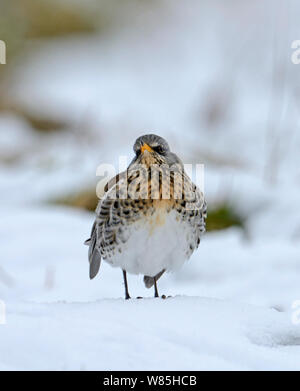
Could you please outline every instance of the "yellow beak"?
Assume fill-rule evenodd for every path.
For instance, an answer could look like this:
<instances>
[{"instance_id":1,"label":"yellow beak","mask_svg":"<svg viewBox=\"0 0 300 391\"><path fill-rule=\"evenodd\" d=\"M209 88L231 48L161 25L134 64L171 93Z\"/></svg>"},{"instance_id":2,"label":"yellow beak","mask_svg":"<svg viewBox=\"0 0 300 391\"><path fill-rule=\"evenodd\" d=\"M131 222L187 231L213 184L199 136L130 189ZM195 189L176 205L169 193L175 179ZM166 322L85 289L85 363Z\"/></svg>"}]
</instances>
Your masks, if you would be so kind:
<instances>
[{"instance_id":1,"label":"yellow beak","mask_svg":"<svg viewBox=\"0 0 300 391\"><path fill-rule=\"evenodd\" d=\"M145 150L150 151L148 152L153 152L153 149L147 144L143 144L141 147L141 151L143 154Z\"/></svg>"}]
</instances>

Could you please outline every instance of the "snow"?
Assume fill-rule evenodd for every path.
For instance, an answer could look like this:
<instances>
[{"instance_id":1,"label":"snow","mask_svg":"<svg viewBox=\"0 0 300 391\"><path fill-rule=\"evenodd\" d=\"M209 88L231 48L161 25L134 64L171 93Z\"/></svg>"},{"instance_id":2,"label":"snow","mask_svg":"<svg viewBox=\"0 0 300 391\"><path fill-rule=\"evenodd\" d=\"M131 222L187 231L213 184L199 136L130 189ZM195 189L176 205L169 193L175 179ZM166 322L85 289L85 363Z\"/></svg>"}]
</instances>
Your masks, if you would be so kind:
<instances>
[{"instance_id":1,"label":"snow","mask_svg":"<svg viewBox=\"0 0 300 391\"><path fill-rule=\"evenodd\" d=\"M300 335L299 328L292 327L288 316L273 310L208 298L177 296L166 300L158 299L151 299L124 301L120 299L105 299L89 303L66 303L62 302L38 304L28 303L14 306L8 311L9 321L1 333L1 348L3 353L0 368L28 370L34 368L38 370L145 370L211 370L299 370L299 347ZM22 351L11 350L11 345L22 346Z\"/></svg>"},{"instance_id":2,"label":"snow","mask_svg":"<svg viewBox=\"0 0 300 391\"><path fill-rule=\"evenodd\" d=\"M299 347L300 335L299 328L291 326L288 315L273 310L208 298L177 296L166 300L158 299L150 299L125 301L121 299L104 299L90 303L58 302L39 304L26 303L12 306L8 311L8 322L0 334L2 355L0 368L28 370L34 368L38 370L145 370L244 370L299 370ZM22 351L10 348L14 346L22 346Z\"/></svg>"},{"instance_id":3,"label":"snow","mask_svg":"<svg viewBox=\"0 0 300 391\"><path fill-rule=\"evenodd\" d=\"M298 68L289 62L290 40L295 39L297 20L279 18L284 10L270 1L263 7L256 1L242 5L192 1L190 5L164 0L162 10L133 18L131 28L110 37L78 37L45 43L16 70L9 93L16 100L38 113L51 113L70 120L71 129L62 133L38 134L21 117L0 113L0 300L6 304L6 324L0 324L0 369L117 370L183 369L262 370L300 370L300 325L297 318L300 296L299 282L300 266L300 184L299 155L300 139L296 82ZM146 297L125 302L122 273L103 262L99 274L91 282L88 277L87 247L82 244L89 236L95 214L64 207L50 206L47 201L96 185L96 168L101 163L117 164L119 155L127 155L130 162L135 138L148 131L155 131L166 138L185 163L205 163L205 193L209 206L226 201L245 219L245 230L234 228L206 234L202 239L198 250L179 271L163 275L158 284L160 294L173 295L165 300L153 298L153 291L145 288L141 276L128 276L130 295ZM228 105L220 123L213 126L205 122L205 104L218 93ZM285 73L283 90L271 84L281 72ZM298 5L291 0L288 13L297 15Z\"/></svg>"},{"instance_id":4,"label":"snow","mask_svg":"<svg viewBox=\"0 0 300 391\"><path fill-rule=\"evenodd\" d=\"M127 301L123 299L124 290L121 271L102 263L99 275L91 282L88 277L87 249L81 241L89 231L94 215L61 208L40 207L14 210L19 219L11 220L12 210L4 210L0 234L2 239L1 256L3 270L7 272L10 283L1 284L1 297L6 303L6 325L0 325L0 369L39 370L196 370L299 370L300 344L300 326L292 322L292 304L298 293L299 247L292 243L276 243L271 240L267 243L247 243L238 230L208 234L191 260L177 273L164 275L159 282L159 293L174 296L166 299L154 299L152 289L145 288L141 277L128 275L129 287L132 297L141 296L146 298Z\"/></svg>"}]
</instances>

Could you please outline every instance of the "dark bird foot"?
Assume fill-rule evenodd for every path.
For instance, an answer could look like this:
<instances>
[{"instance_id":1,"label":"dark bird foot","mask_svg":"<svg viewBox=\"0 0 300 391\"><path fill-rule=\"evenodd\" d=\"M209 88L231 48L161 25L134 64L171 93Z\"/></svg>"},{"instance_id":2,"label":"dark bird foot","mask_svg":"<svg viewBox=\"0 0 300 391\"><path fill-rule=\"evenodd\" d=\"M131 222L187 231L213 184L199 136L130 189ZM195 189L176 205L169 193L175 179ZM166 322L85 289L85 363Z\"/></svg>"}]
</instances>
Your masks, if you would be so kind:
<instances>
[{"instance_id":1,"label":"dark bird foot","mask_svg":"<svg viewBox=\"0 0 300 391\"><path fill-rule=\"evenodd\" d=\"M137 299L143 299L143 297L139 296L137 297L135 298Z\"/></svg>"},{"instance_id":2,"label":"dark bird foot","mask_svg":"<svg viewBox=\"0 0 300 391\"><path fill-rule=\"evenodd\" d=\"M129 294L128 287L127 279L127 275L125 270L123 270L123 275L125 290L125 300L127 300L131 298Z\"/></svg>"},{"instance_id":3,"label":"dark bird foot","mask_svg":"<svg viewBox=\"0 0 300 391\"><path fill-rule=\"evenodd\" d=\"M154 297L157 298L159 297L157 286L157 281L156 277L153 278L154 282Z\"/></svg>"}]
</instances>

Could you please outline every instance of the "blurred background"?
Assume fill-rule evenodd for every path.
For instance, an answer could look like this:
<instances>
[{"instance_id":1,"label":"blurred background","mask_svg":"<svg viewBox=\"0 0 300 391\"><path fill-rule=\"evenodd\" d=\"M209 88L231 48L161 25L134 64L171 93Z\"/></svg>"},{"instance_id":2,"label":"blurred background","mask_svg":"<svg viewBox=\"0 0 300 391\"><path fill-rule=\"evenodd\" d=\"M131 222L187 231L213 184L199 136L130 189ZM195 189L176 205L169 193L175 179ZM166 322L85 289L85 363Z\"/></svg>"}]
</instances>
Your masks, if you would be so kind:
<instances>
[{"instance_id":1,"label":"blurred background","mask_svg":"<svg viewBox=\"0 0 300 391\"><path fill-rule=\"evenodd\" d=\"M186 294L231 299L269 306L282 311L290 309L293 300L299 299L300 257L300 157L299 111L300 95L300 67L291 62L292 42L300 38L299 21L300 4L295 0L205 1L143 0L0 0L0 39L6 43L6 65L0 65L0 190L1 194L0 253L0 298L40 301L63 300L90 300L124 295L120 272L104 265L99 277L91 282L88 278L87 250L82 244L89 235L97 202L95 191L97 166L102 163L117 164L119 155L133 156L132 145L137 137L145 133L156 133L164 137L185 163L203 163L205 167L205 192L209 208L207 234L203 239L199 250L180 272L168 275L161 282L161 289L170 294ZM136 295L153 295L143 288L141 278L129 277Z\"/></svg>"}]
</instances>

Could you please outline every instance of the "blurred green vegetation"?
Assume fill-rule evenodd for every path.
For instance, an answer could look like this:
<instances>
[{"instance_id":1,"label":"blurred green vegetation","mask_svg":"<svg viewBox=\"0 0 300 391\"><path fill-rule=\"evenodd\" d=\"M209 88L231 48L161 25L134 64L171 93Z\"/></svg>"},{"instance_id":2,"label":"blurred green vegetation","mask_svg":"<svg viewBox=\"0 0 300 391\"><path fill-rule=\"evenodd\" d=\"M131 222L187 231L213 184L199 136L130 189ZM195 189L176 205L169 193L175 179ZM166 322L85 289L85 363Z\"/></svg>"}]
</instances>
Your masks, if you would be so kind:
<instances>
[{"instance_id":1,"label":"blurred green vegetation","mask_svg":"<svg viewBox=\"0 0 300 391\"><path fill-rule=\"evenodd\" d=\"M244 227L244 222L242 217L235 211L233 209L229 204L224 203L220 205L218 205L208 209L208 215L206 223L206 231L212 231L225 229L234 226L242 228Z\"/></svg>"},{"instance_id":2,"label":"blurred green vegetation","mask_svg":"<svg viewBox=\"0 0 300 391\"><path fill-rule=\"evenodd\" d=\"M12 58L25 48L23 46L33 39L49 39L62 37L68 35L84 33L104 33L110 30L116 30L124 23L130 23L133 11L137 17L140 10L146 7L153 7L153 4L159 4L158 0L108 0L88 1L58 0L0 0L0 39L7 43L8 58Z\"/></svg>"},{"instance_id":3,"label":"blurred green vegetation","mask_svg":"<svg viewBox=\"0 0 300 391\"><path fill-rule=\"evenodd\" d=\"M24 28L25 38L46 38L84 32L92 32L96 30L96 25L94 21L75 4L67 3L63 1L50 0L18 0L19 7L14 9L17 16L25 21Z\"/></svg>"},{"instance_id":4,"label":"blurred green vegetation","mask_svg":"<svg viewBox=\"0 0 300 391\"><path fill-rule=\"evenodd\" d=\"M74 195L67 195L63 197L57 199L51 202L52 203L60 205L63 205L71 207L83 209L89 211L95 211L96 208L99 200L96 194L95 189L87 189L89 190L84 190Z\"/></svg>"},{"instance_id":5,"label":"blurred green vegetation","mask_svg":"<svg viewBox=\"0 0 300 391\"><path fill-rule=\"evenodd\" d=\"M87 12L83 12L83 9L69 2L59 2L56 0L1 0L0 27L0 39L6 42L7 48L7 57L11 62L19 53L23 51L28 40L38 38L48 38L77 33L96 31L97 27L95 21L91 18Z\"/></svg>"},{"instance_id":6,"label":"blurred green vegetation","mask_svg":"<svg viewBox=\"0 0 300 391\"><path fill-rule=\"evenodd\" d=\"M60 119L51 117L52 116L41 113L38 114L27 109L25 107L21 107L20 105L5 101L1 101L0 104L0 111L12 112L18 116L23 118L30 125L32 129L42 133L44 133L56 131L60 131L69 129L70 125L67 120Z\"/></svg>"},{"instance_id":7,"label":"blurred green vegetation","mask_svg":"<svg viewBox=\"0 0 300 391\"><path fill-rule=\"evenodd\" d=\"M38 110L32 111L14 102L10 96L10 79L13 78L14 65L22 66L22 59L33 51L39 50L40 45L48 39L58 39L76 34L92 34L97 33L98 35L118 32L125 25L131 23L132 16L138 17L139 13L147 7L152 7L154 3L159 4L158 0L99 0L95 1L63 0L0 0L0 39L6 43L6 51L7 65L0 67L0 111L12 112L25 119L35 131L46 132L68 129L68 120L58 120L45 113L41 115ZM35 45L38 39L39 44Z\"/></svg>"},{"instance_id":8,"label":"blurred green vegetation","mask_svg":"<svg viewBox=\"0 0 300 391\"><path fill-rule=\"evenodd\" d=\"M14 64L21 63L22 59L33 46L31 45L34 39L45 39L64 36L68 34L83 33L91 33L97 31L98 25L94 19L90 17L90 12L84 12L84 8L70 2L53 0L0 0L1 4L0 17L0 39L6 43L6 54L7 64L0 67L0 111L6 111L13 112L19 116L23 117L35 130L42 131L58 130L65 128L65 124L51 118L43 118L36 114L30 112L12 101L9 94L11 73L14 71Z\"/></svg>"}]
</instances>

